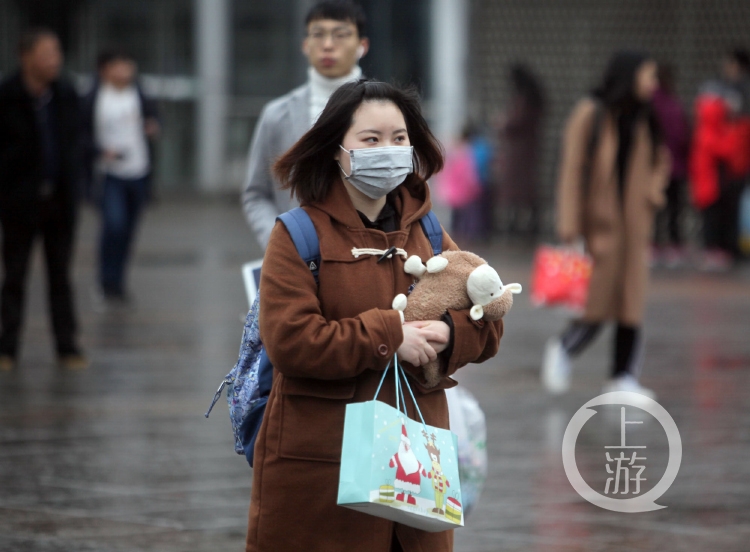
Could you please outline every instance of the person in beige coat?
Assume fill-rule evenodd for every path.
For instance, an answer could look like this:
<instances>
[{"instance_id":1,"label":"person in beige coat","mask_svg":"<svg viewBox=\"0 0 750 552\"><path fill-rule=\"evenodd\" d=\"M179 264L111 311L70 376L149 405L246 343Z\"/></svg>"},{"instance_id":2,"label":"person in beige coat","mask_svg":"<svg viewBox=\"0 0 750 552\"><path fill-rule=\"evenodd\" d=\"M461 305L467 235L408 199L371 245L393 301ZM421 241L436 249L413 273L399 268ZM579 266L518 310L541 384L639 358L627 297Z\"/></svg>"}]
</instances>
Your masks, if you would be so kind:
<instances>
[{"instance_id":1,"label":"person in beige coat","mask_svg":"<svg viewBox=\"0 0 750 552\"><path fill-rule=\"evenodd\" d=\"M642 327L648 279L648 258L655 213L665 203L664 190L669 177L670 159L649 101L658 86L656 62L643 53L621 52L614 55L607 68L601 87L575 106L565 128L557 197L558 235L562 243L571 244L581 237L594 262L585 312L580 320L573 321L561 336L552 338L547 345L542 372L543 383L551 393L565 392L569 386L570 358L582 352L592 341L606 321L616 322L611 378L604 391L633 391L652 397L654 393L638 384L642 355Z\"/></svg>"}]
</instances>

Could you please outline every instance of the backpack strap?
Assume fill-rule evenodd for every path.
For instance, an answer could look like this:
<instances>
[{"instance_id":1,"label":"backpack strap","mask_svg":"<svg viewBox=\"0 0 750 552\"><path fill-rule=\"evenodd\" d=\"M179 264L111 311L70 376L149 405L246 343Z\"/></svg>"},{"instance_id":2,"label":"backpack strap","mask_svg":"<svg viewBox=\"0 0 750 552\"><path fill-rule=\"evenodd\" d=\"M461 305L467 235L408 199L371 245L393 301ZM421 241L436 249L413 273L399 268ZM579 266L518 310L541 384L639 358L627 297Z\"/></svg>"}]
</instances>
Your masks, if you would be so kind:
<instances>
[{"instance_id":1,"label":"backpack strap","mask_svg":"<svg viewBox=\"0 0 750 552\"><path fill-rule=\"evenodd\" d=\"M300 256L312 273L316 283L319 283L320 251L318 235L313 223L308 213L299 206L278 216L276 219L281 221L287 229Z\"/></svg>"},{"instance_id":2,"label":"backpack strap","mask_svg":"<svg viewBox=\"0 0 750 552\"><path fill-rule=\"evenodd\" d=\"M420 219L420 223L426 236L428 237L433 251L433 255L437 256L442 253L443 233L441 226L434 212L431 209L425 216Z\"/></svg>"}]
</instances>

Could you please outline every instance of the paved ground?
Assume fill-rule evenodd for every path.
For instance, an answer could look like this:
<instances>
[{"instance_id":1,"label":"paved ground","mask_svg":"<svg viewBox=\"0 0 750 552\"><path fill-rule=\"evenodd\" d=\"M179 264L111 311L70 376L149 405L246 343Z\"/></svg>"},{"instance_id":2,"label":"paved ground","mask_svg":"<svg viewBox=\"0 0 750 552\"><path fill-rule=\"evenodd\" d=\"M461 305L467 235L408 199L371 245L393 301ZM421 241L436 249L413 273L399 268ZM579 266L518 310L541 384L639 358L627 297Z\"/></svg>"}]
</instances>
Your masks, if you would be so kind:
<instances>
[{"instance_id":1,"label":"paved ground","mask_svg":"<svg viewBox=\"0 0 750 552\"><path fill-rule=\"evenodd\" d=\"M161 205L147 214L131 279L138 309L120 314L96 313L89 293L94 275L95 224L90 212L84 217L75 269L84 343L94 362L89 371L76 374L60 373L54 364L47 326L40 258L35 262L22 363L16 374L0 374L0 551L220 551L242 549L251 475L243 459L233 453L224 405L207 421L202 416L219 381L235 361L245 303L239 272L240 263L258 255L236 205L220 202L184 201ZM532 309L524 295L508 316L500 355L489 363L464 369L458 379L477 396L488 417L490 474L480 505L456 537L457 551L750 551L750 271L746 268L728 275L709 277L691 271L657 272L650 298L645 383L654 388L680 429L683 445L682 467L672 488L657 502L668 508L641 514L613 513L580 499L565 477L560 454L562 435L575 410L598 393L607 372L608 334L576 364L573 391L563 398L549 399L538 385L538 367L544 341L565 323L561 315ZM604 445L618 444L618 414L604 411L581 432L576 457L585 479L601 491L606 480ZM478 249L498 270L505 281L527 282L531 250L517 244ZM664 472L667 454L663 430L646 416L644 424L630 431L648 443L644 490L651 488Z\"/></svg>"}]
</instances>

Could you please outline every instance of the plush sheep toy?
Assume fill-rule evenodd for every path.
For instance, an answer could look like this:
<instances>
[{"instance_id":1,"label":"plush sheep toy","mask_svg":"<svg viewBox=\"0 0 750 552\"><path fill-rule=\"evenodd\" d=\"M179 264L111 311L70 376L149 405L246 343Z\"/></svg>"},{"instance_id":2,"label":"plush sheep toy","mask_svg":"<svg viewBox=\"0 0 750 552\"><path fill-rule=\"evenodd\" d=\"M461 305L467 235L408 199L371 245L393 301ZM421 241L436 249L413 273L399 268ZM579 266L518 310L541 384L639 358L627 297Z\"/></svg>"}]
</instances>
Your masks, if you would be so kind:
<instances>
[{"instance_id":1,"label":"plush sheep toy","mask_svg":"<svg viewBox=\"0 0 750 552\"><path fill-rule=\"evenodd\" d=\"M489 321L499 320L509 311L513 303L512 295L522 292L522 286L517 283L504 285L496 271L477 255L466 251L447 251L428 260L425 266L417 255L408 258L404 265L405 272L416 277L418 281L408 298L403 294L399 294L394 300L392 306L401 313L403 321L427 320L441 320L448 309L459 310L471 308L470 315L473 320L484 318ZM434 361L424 366L424 376L428 387L434 387L441 380L438 361Z\"/></svg>"}]
</instances>

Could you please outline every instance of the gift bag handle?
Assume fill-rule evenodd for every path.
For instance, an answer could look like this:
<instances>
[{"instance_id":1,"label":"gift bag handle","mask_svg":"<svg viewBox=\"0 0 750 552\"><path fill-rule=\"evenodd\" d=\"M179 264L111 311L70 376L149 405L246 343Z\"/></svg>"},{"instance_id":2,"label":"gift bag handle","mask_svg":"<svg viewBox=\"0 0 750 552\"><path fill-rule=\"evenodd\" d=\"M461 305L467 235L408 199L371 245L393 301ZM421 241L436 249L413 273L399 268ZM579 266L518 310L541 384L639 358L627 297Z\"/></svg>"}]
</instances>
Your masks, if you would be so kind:
<instances>
[{"instance_id":1,"label":"gift bag handle","mask_svg":"<svg viewBox=\"0 0 750 552\"><path fill-rule=\"evenodd\" d=\"M389 361L389 362L384 370L379 384L374 395L373 400L377 400L377 398L381 389L386 376L391 365L391 361Z\"/></svg>"},{"instance_id":2,"label":"gift bag handle","mask_svg":"<svg viewBox=\"0 0 750 552\"><path fill-rule=\"evenodd\" d=\"M426 424L410 385L409 385L406 374L399 365L397 355L394 355L393 361L394 367L396 397L396 409L404 413L408 417L406 410L405 399L400 381L399 374L403 377L404 382L403 384L408 390L426 432ZM389 362L385 369L382 377L375 393L373 401L377 399L388 371L391 366L391 362Z\"/></svg>"},{"instance_id":3,"label":"gift bag handle","mask_svg":"<svg viewBox=\"0 0 750 552\"><path fill-rule=\"evenodd\" d=\"M400 396L401 403L403 406L402 410L405 415L408 416L406 409L406 402L403 390L403 385L400 384L400 378L398 377L400 365L396 364L396 378L397 400Z\"/></svg>"},{"instance_id":4,"label":"gift bag handle","mask_svg":"<svg viewBox=\"0 0 750 552\"><path fill-rule=\"evenodd\" d=\"M394 358L389 362L384 371L377 389L373 400L377 400L377 398L384 382L392 362L393 362L396 368L394 368L396 403L396 409L408 417L406 410L404 395L399 382L398 373L398 364L397 355L394 355Z\"/></svg>"},{"instance_id":5,"label":"gift bag handle","mask_svg":"<svg viewBox=\"0 0 750 552\"><path fill-rule=\"evenodd\" d=\"M402 368L398 364L396 360L396 370L400 372L404 380L404 385L408 390L416 409L426 432L426 424L420 409L414 395L410 385L409 385L406 374ZM405 410L405 403L404 408Z\"/></svg>"}]
</instances>

